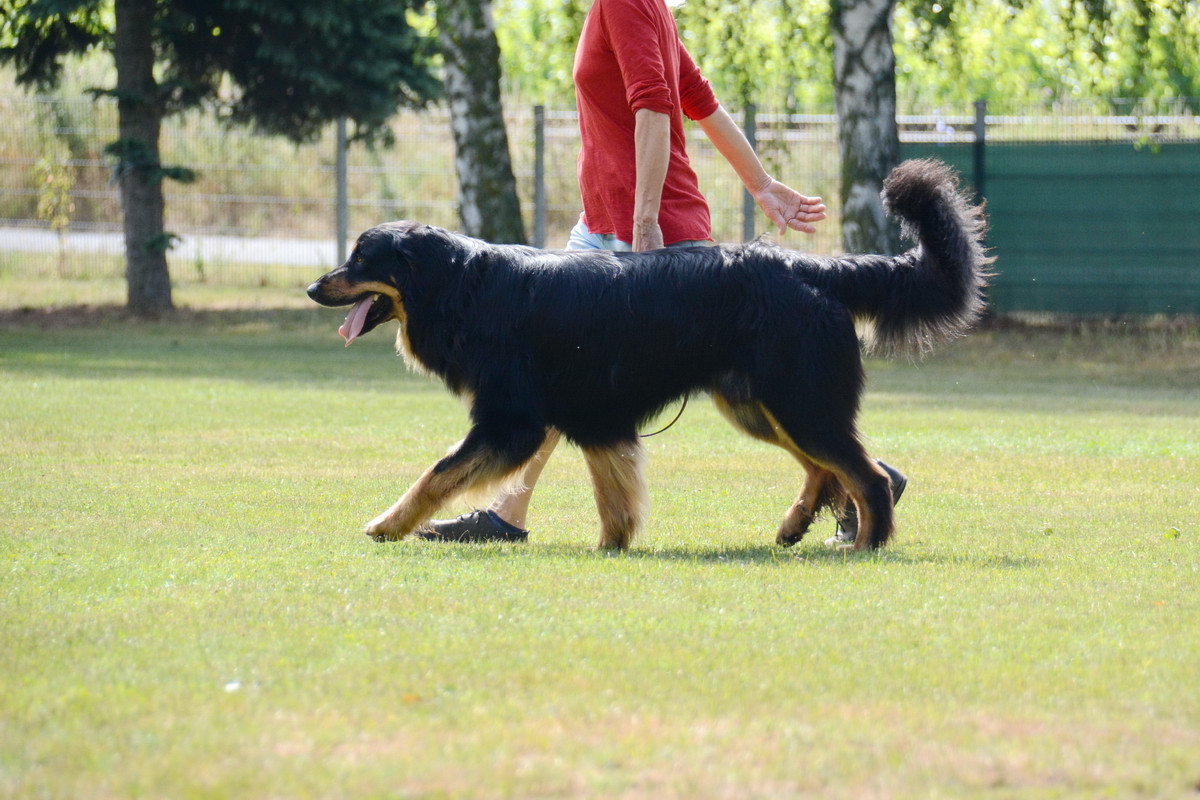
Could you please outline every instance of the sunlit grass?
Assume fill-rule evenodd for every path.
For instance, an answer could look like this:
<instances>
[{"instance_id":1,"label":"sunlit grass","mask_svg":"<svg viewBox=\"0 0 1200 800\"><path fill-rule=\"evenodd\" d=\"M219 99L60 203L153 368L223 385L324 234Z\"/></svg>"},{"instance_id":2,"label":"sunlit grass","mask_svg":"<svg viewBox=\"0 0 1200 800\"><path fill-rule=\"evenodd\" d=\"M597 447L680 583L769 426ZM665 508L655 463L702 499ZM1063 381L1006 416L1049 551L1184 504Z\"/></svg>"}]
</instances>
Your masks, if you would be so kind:
<instances>
[{"instance_id":1,"label":"sunlit grass","mask_svg":"<svg viewBox=\"0 0 1200 800\"><path fill-rule=\"evenodd\" d=\"M570 447L556 453L535 499L531 542L520 546L376 545L356 532L464 432L465 409L436 385L405 375L383 330L344 350L333 311L272 309L242 295L236 310L158 322L9 312L0 332L0 795L67 797L188 796L615 797L1184 796L1200 781L1200 691L1197 687L1200 551L1200 357L1195 330L988 330L921 364L872 361L863 422L872 451L910 474L894 546L874 556L827 551L828 522L790 551L769 542L801 479L787 455L735 434L704 401L693 402L675 428L648 441L653 506L647 531L626 556L595 553L596 523L585 467Z\"/></svg>"}]
</instances>

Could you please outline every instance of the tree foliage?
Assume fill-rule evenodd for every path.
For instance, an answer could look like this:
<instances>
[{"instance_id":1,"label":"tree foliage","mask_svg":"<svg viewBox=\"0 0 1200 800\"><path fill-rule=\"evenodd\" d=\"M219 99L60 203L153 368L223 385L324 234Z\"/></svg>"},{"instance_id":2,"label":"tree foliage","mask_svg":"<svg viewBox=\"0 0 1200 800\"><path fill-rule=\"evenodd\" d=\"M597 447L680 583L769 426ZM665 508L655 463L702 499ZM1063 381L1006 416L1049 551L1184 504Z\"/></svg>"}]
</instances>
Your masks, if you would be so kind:
<instances>
[{"instance_id":1,"label":"tree foliage","mask_svg":"<svg viewBox=\"0 0 1200 800\"><path fill-rule=\"evenodd\" d=\"M994 108L1023 107L1071 99L1200 97L1200 3L1177 0L901 0L894 19L898 95L902 105L966 104L985 97ZM829 0L690 0L676 11L681 36L721 98L734 109L750 98L763 107L791 111L830 107L833 97L832 44L829 28ZM566 106L573 102L570 69L580 26L589 0L496 0L496 12L507 89L538 101Z\"/></svg>"},{"instance_id":2,"label":"tree foliage","mask_svg":"<svg viewBox=\"0 0 1200 800\"><path fill-rule=\"evenodd\" d=\"M494 7L497 37L502 53L502 76L506 92L537 102L555 105L573 104L574 93L572 73L575 50L591 0L495 0Z\"/></svg>"},{"instance_id":3,"label":"tree foliage","mask_svg":"<svg viewBox=\"0 0 1200 800\"><path fill-rule=\"evenodd\" d=\"M142 98L171 113L209 102L231 121L251 124L264 131L303 140L317 135L329 121L343 116L356 122L361 135L378 134L399 105L417 105L437 93L438 85L431 68L436 47L409 24L408 3L398 0L157 0L152 4L158 97ZM14 64L20 84L51 87L61 78L64 58L96 49L113 50L116 22L109 0L0 0L0 15L5 19L0 37L0 61Z\"/></svg>"},{"instance_id":4,"label":"tree foliage","mask_svg":"<svg viewBox=\"0 0 1200 800\"><path fill-rule=\"evenodd\" d=\"M907 104L929 104L987 99L991 108L1024 107L1073 99L1112 101L1122 98L1172 99L1200 97L1200 5L1172 0L1056 0L1048 4L1029 0L946 0L931 4L902 3L897 10L895 28L900 95Z\"/></svg>"},{"instance_id":5,"label":"tree foliage","mask_svg":"<svg viewBox=\"0 0 1200 800\"><path fill-rule=\"evenodd\" d=\"M831 70L829 62L828 6L797 0L691 0L676 11L681 37L724 102L734 108L742 108L751 103L787 110L796 110L828 98Z\"/></svg>"}]
</instances>

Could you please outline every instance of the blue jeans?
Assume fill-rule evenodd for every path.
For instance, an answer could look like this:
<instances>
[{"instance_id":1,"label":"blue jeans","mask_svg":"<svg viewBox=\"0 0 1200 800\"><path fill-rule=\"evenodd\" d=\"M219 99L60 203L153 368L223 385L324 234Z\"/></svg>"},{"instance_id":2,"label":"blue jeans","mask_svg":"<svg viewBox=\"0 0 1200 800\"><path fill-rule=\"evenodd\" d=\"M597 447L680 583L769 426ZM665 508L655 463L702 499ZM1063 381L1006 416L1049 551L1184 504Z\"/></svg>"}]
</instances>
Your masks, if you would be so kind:
<instances>
[{"instance_id":1,"label":"blue jeans","mask_svg":"<svg viewBox=\"0 0 1200 800\"><path fill-rule=\"evenodd\" d=\"M615 234L608 233L604 234L591 233L585 226L581 217L570 233L566 250L583 250L600 249L618 252L632 252L632 244L617 239ZM684 240L673 243L667 247L713 246L712 240L705 239L701 240Z\"/></svg>"}]
</instances>

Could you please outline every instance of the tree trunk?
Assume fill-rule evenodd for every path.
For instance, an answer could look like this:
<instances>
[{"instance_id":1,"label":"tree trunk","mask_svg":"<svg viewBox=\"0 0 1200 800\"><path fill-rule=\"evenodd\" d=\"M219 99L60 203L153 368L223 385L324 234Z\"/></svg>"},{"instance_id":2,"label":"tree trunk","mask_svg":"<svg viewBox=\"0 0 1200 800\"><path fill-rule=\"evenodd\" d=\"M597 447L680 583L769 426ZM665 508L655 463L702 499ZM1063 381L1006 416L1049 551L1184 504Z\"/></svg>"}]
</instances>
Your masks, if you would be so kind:
<instances>
[{"instance_id":1,"label":"tree trunk","mask_svg":"<svg viewBox=\"0 0 1200 800\"><path fill-rule=\"evenodd\" d=\"M436 6L439 37L445 65L445 83L456 150L456 168L459 185L461 221L466 234L497 243L525 243L526 239L510 157L499 88L500 52L494 29L490 0L438 0Z\"/></svg>"},{"instance_id":2,"label":"tree trunk","mask_svg":"<svg viewBox=\"0 0 1200 800\"><path fill-rule=\"evenodd\" d=\"M896 120L895 59L890 26L896 0L833 0L831 8L831 27L834 43L835 91L839 150L842 166L843 246L848 253L877 253L892 254L900 251L900 239L895 225L886 218L880 198L883 180L899 160L899 140Z\"/></svg>"},{"instance_id":3,"label":"tree trunk","mask_svg":"<svg viewBox=\"0 0 1200 800\"><path fill-rule=\"evenodd\" d=\"M166 258L169 241L164 231L164 207L159 140L163 111L154 74L153 20L155 0L115 0L115 53L120 138L113 150L117 158L127 264L127 308L138 315L154 315L172 309L171 285Z\"/></svg>"}]
</instances>

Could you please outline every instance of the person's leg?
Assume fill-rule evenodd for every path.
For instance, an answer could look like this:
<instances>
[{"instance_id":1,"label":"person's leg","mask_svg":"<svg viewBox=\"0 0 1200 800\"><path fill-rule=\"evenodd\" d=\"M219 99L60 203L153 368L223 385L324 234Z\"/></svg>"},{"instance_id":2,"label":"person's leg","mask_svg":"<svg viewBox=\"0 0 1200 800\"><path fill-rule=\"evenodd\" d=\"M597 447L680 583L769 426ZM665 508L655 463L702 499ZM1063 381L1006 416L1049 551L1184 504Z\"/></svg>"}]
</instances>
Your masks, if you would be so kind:
<instances>
[{"instance_id":1,"label":"person's leg","mask_svg":"<svg viewBox=\"0 0 1200 800\"><path fill-rule=\"evenodd\" d=\"M558 431L550 429L545 441L534 457L526 466L520 482L497 496L488 509L512 527L520 529L525 528L529 507L535 486L546 463L561 437Z\"/></svg>"},{"instance_id":2,"label":"person's leg","mask_svg":"<svg viewBox=\"0 0 1200 800\"><path fill-rule=\"evenodd\" d=\"M430 520L423 529L416 533L416 537L428 540L463 542L486 542L491 541L518 542L527 540L528 531L524 528L534 487L548 459L560 437L558 430L548 429L544 441L534 456L526 465L518 483L509 489L501 491L487 509L472 511L453 519L443 520Z\"/></svg>"},{"instance_id":3,"label":"person's leg","mask_svg":"<svg viewBox=\"0 0 1200 800\"><path fill-rule=\"evenodd\" d=\"M557 430L550 429L541 447L522 472L520 480L506 490L502 490L486 510L476 510L452 520L431 520L420 536L427 539L453 541L522 541L529 535L525 527L534 490L545 465L561 437ZM588 231L581 218L570 233L566 250L606 249L606 242L599 236Z\"/></svg>"}]
</instances>

